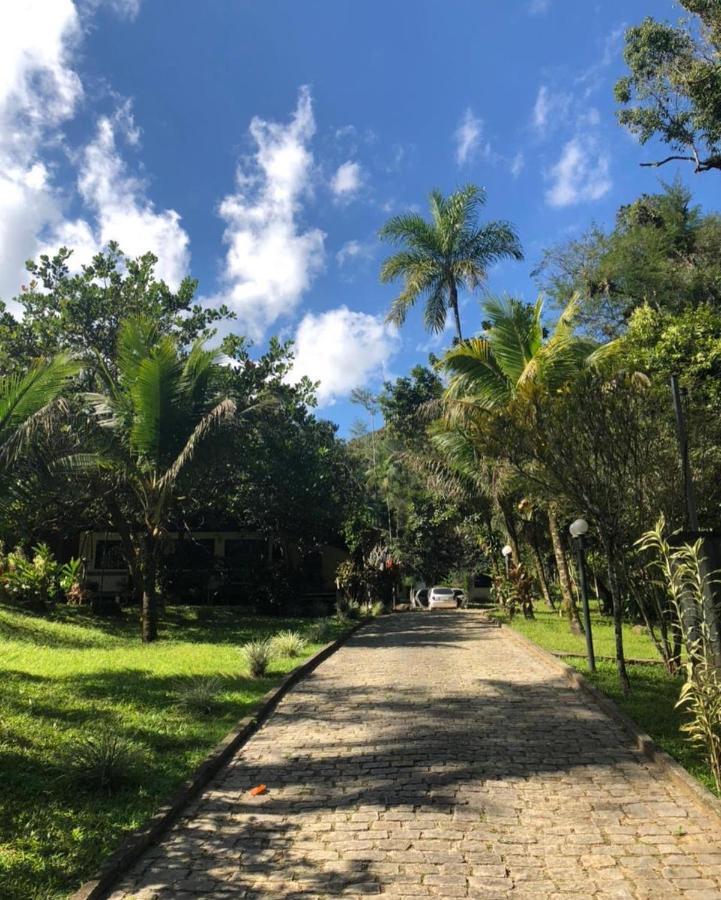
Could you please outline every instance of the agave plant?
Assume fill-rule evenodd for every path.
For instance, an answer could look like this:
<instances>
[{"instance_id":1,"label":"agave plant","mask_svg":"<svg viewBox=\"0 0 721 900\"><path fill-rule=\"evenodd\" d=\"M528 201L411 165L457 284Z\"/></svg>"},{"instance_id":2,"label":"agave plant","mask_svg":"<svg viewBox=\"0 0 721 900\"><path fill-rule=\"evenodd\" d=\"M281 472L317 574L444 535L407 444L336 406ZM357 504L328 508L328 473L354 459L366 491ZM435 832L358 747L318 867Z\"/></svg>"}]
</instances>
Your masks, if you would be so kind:
<instances>
[{"instance_id":1,"label":"agave plant","mask_svg":"<svg viewBox=\"0 0 721 900\"><path fill-rule=\"evenodd\" d=\"M271 640L273 651L279 656L294 658L301 656L305 652L307 645L307 641L300 633L286 630L275 634Z\"/></svg>"},{"instance_id":2,"label":"agave plant","mask_svg":"<svg viewBox=\"0 0 721 900\"><path fill-rule=\"evenodd\" d=\"M273 654L273 649L271 641L267 640L257 640L246 643L240 650L248 667L251 676L255 678L265 676Z\"/></svg>"}]
</instances>

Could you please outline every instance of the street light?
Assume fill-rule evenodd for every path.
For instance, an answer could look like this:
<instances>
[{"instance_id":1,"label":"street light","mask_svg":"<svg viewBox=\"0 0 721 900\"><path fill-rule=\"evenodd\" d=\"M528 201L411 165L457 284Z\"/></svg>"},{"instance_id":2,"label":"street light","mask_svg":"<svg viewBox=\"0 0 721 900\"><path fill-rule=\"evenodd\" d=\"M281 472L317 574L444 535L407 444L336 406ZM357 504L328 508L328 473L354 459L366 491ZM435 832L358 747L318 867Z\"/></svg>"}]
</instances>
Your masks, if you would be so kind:
<instances>
[{"instance_id":1,"label":"street light","mask_svg":"<svg viewBox=\"0 0 721 900\"><path fill-rule=\"evenodd\" d=\"M508 580L509 576L510 558L512 554L512 547L508 544L503 547L501 551L504 558L506 577Z\"/></svg>"},{"instance_id":2,"label":"street light","mask_svg":"<svg viewBox=\"0 0 721 900\"><path fill-rule=\"evenodd\" d=\"M581 596L582 600L588 664L590 672L595 672L596 668L590 617L585 567L583 539L589 528L587 521L580 517L572 523L569 529L576 551Z\"/></svg>"}]
</instances>

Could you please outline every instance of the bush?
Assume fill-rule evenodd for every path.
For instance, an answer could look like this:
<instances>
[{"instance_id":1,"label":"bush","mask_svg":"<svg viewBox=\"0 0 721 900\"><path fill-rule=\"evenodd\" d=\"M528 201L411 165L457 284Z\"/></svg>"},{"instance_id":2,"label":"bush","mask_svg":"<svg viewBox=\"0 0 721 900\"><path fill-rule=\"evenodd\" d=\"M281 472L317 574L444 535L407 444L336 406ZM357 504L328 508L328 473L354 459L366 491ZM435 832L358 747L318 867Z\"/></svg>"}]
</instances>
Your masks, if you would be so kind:
<instances>
[{"instance_id":1,"label":"bush","mask_svg":"<svg viewBox=\"0 0 721 900\"><path fill-rule=\"evenodd\" d=\"M219 694L223 685L220 679L215 677L206 677L189 681L181 681L176 684L175 691L174 705L181 711L194 715L211 715L219 706Z\"/></svg>"},{"instance_id":2,"label":"bush","mask_svg":"<svg viewBox=\"0 0 721 900\"><path fill-rule=\"evenodd\" d=\"M374 601L369 607L368 611L369 615L373 617L377 617L383 614L385 610L384 604L380 601Z\"/></svg>"},{"instance_id":3,"label":"bush","mask_svg":"<svg viewBox=\"0 0 721 900\"><path fill-rule=\"evenodd\" d=\"M80 604L88 598L81 585L81 560L73 558L61 567L47 544L41 543L32 549L30 558L20 545L5 555L0 546L0 589L7 598L34 606L44 606L47 602L56 600L60 594L64 594L70 603Z\"/></svg>"},{"instance_id":4,"label":"bush","mask_svg":"<svg viewBox=\"0 0 721 900\"><path fill-rule=\"evenodd\" d=\"M256 640L247 643L241 649L250 673L251 677L260 677L266 674L269 665L272 657L272 649L271 642L267 640Z\"/></svg>"},{"instance_id":5,"label":"bush","mask_svg":"<svg viewBox=\"0 0 721 900\"><path fill-rule=\"evenodd\" d=\"M126 785L136 783L141 779L144 768L145 757L140 746L108 729L90 735L75 743L67 753L66 774L76 786L93 791L105 791L110 794Z\"/></svg>"},{"instance_id":6,"label":"bush","mask_svg":"<svg viewBox=\"0 0 721 900\"><path fill-rule=\"evenodd\" d=\"M360 605L357 601L349 599L342 594L338 599L336 605L336 614L339 621L344 622L358 620L361 615L361 609Z\"/></svg>"},{"instance_id":7,"label":"bush","mask_svg":"<svg viewBox=\"0 0 721 900\"><path fill-rule=\"evenodd\" d=\"M326 618L314 623L308 628L307 633L308 640L312 643L317 643L324 644L328 643L334 639L336 635L336 630L334 626L333 620Z\"/></svg>"},{"instance_id":8,"label":"bush","mask_svg":"<svg viewBox=\"0 0 721 900\"><path fill-rule=\"evenodd\" d=\"M274 653L278 655L293 658L299 657L305 652L307 645L306 639L300 633L287 630L278 633L272 638L271 642Z\"/></svg>"}]
</instances>

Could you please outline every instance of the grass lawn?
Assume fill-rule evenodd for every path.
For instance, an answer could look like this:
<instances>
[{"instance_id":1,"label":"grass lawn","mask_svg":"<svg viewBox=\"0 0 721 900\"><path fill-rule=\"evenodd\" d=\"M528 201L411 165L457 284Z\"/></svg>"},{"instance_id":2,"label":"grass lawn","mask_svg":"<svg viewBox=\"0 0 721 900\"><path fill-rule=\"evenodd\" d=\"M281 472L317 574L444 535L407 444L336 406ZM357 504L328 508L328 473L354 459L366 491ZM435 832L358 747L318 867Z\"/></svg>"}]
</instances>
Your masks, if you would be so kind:
<instances>
[{"instance_id":1,"label":"grass lawn","mask_svg":"<svg viewBox=\"0 0 721 900\"><path fill-rule=\"evenodd\" d=\"M534 620L526 620L517 614L511 622L512 627L548 651L579 653L578 657L566 658L562 660L577 669L608 696L664 749L710 790L714 790L712 775L699 749L691 745L678 729L684 720L684 712L675 708L683 679L670 677L661 665L628 665L632 693L627 698L621 693L614 662L598 661L596 674L589 673L585 657L585 637L570 633L566 619L551 611L536 607ZM639 659L660 659L650 638L644 633L637 633L630 625L624 624L624 647L627 657ZM592 613L592 626L596 656L615 656L612 619Z\"/></svg>"},{"instance_id":2,"label":"grass lawn","mask_svg":"<svg viewBox=\"0 0 721 900\"><path fill-rule=\"evenodd\" d=\"M63 608L44 616L31 615L0 605L0 896L5 900L63 897L91 875L126 832L136 829L173 791L216 742L286 673L298 664L298 659L279 658L272 661L268 677L251 679L238 649L244 642L285 629L304 630L311 620L249 617L232 608L171 608L165 614L159 643L141 646L136 618L128 612L124 621L104 622L78 609ZM67 779L64 761L77 739L106 727L137 742L148 756L141 783L110 796L81 789ZM223 680L217 710L211 715L184 713L173 703L179 681L187 682L211 675ZM306 656L321 646L310 644Z\"/></svg>"}]
</instances>

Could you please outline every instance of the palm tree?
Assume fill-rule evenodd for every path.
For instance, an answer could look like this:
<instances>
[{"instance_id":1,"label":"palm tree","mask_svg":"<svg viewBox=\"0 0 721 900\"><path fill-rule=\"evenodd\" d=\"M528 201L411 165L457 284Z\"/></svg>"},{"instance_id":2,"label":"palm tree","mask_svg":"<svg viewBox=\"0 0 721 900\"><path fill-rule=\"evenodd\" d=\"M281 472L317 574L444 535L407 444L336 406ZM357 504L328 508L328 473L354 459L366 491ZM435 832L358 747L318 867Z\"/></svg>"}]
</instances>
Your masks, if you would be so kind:
<instances>
[{"instance_id":1,"label":"palm tree","mask_svg":"<svg viewBox=\"0 0 721 900\"><path fill-rule=\"evenodd\" d=\"M402 248L384 262L380 275L382 282L387 283L400 278L404 280L403 291L393 302L386 320L398 326L403 324L409 310L421 297L425 298L424 323L429 331L440 332L444 329L448 311L453 312L458 343L463 340L459 310L459 291L467 288L473 290L485 281L488 269L494 262L505 258L522 259L523 255L519 240L512 225L501 220L478 224L478 214L486 199L485 191L475 185L468 185L447 197L434 190L430 195L431 222L415 213L392 217L380 230L379 237Z\"/></svg>"},{"instance_id":2,"label":"palm tree","mask_svg":"<svg viewBox=\"0 0 721 900\"><path fill-rule=\"evenodd\" d=\"M39 430L48 430L62 404L61 393L71 379L79 371L79 365L68 353L62 353L50 359L36 361L25 374L0 377L0 467L8 466L15 460Z\"/></svg>"},{"instance_id":3,"label":"palm tree","mask_svg":"<svg viewBox=\"0 0 721 900\"><path fill-rule=\"evenodd\" d=\"M461 428L466 434L470 428L483 426L478 413L503 413L518 396L537 390L554 391L566 384L582 370L597 349L597 344L592 340L574 335L574 320L578 307L578 297L571 299L551 334L547 338L542 319L543 305L541 298L532 307L515 298L490 298L482 308L489 322L485 336L469 340L450 349L440 363L450 378L444 397L446 430L452 432ZM571 621L575 622L575 608L566 558L560 537L554 504L550 502L547 506L549 526L565 607ZM441 450L452 448L455 440L440 431L435 440Z\"/></svg>"},{"instance_id":4,"label":"palm tree","mask_svg":"<svg viewBox=\"0 0 721 900\"><path fill-rule=\"evenodd\" d=\"M97 451L65 457L60 463L68 470L101 472L127 497L134 523L122 511L114 490L105 492L109 516L119 534L125 556L135 581L142 585L142 638L145 643L157 638L158 609L156 581L169 505L177 482L210 432L237 411L233 399L218 397L214 389L218 353L206 349L197 342L186 356L180 352L176 339L170 336L159 336L154 324L144 319L128 319L119 330L114 374L100 358L95 363L101 391L87 395L89 414L98 427L101 438Z\"/></svg>"}]
</instances>

